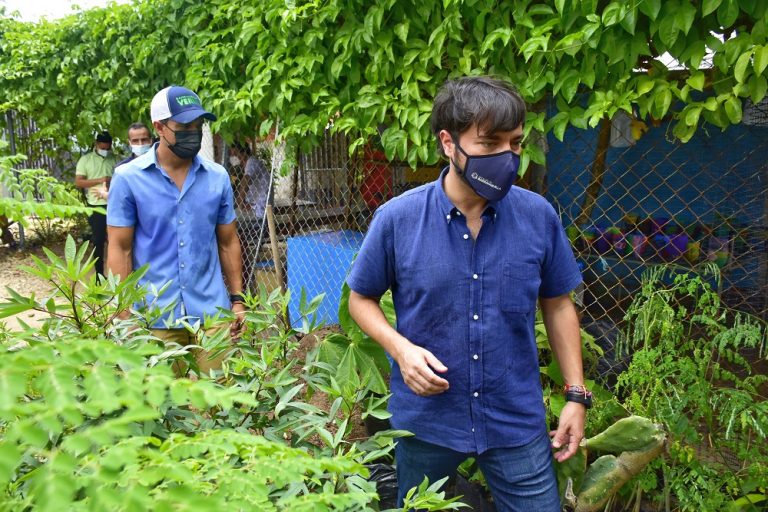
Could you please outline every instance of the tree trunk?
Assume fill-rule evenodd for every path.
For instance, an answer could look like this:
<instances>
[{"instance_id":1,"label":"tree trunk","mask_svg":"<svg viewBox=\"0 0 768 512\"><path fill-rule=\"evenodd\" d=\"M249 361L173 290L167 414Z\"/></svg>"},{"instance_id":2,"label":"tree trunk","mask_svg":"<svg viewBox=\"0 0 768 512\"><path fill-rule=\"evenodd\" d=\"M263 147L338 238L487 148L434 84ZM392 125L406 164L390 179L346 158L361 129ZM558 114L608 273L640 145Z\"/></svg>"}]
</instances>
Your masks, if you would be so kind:
<instances>
[{"instance_id":1,"label":"tree trunk","mask_svg":"<svg viewBox=\"0 0 768 512\"><path fill-rule=\"evenodd\" d=\"M610 146L611 122L609 118L604 118L601 123L595 155L591 170L591 175L590 182L586 190L580 213L576 218L575 225L580 226L588 223L592 215L593 210L602 187L603 180L606 169L606 160L607 152Z\"/></svg>"}]
</instances>

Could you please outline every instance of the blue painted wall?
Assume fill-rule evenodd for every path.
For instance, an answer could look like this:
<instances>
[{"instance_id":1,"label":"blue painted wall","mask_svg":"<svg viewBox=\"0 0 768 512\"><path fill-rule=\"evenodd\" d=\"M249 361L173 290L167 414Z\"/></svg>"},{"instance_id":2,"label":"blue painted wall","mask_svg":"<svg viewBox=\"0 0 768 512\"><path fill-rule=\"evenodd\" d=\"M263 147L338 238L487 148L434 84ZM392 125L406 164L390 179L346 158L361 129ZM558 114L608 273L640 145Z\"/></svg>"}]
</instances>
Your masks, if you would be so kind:
<instances>
[{"instance_id":1,"label":"blue painted wall","mask_svg":"<svg viewBox=\"0 0 768 512\"><path fill-rule=\"evenodd\" d=\"M592 215L591 223L602 226L621 225L625 213L636 213L640 219L652 217L675 218L685 226L700 222L713 227L723 224L723 217L730 219L731 226L738 228L746 226L765 228L766 182L768 175L768 128L738 125L723 131L710 125L701 130L685 145L673 139L669 122L656 127L649 125L649 131L633 146L625 148L609 148L606 161L607 167L602 188ZM560 210L564 226L571 224L579 212L589 180L599 130L581 130L568 128L563 143L549 135L547 198ZM727 285L753 288L767 285L756 282L758 265L766 253L766 238L754 230L734 253L739 258L724 277Z\"/></svg>"},{"instance_id":2,"label":"blue painted wall","mask_svg":"<svg viewBox=\"0 0 768 512\"><path fill-rule=\"evenodd\" d=\"M608 226L620 223L625 212L635 212L642 218L655 216L679 218L683 222L699 219L708 224L718 224L717 214L728 217L735 216L739 224L758 225L764 223L764 216L768 154L768 129L737 125L721 133L719 128L711 127L700 131L686 144L667 141L667 131L671 135L671 128L667 122L653 127L633 146L626 148L611 148L607 155L607 169L592 221ZM564 224L569 225L578 214L589 179L597 138L597 130L581 130L569 128L562 143L550 135L548 161L548 198L561 209Z\"/></svg>"}]
</instances>

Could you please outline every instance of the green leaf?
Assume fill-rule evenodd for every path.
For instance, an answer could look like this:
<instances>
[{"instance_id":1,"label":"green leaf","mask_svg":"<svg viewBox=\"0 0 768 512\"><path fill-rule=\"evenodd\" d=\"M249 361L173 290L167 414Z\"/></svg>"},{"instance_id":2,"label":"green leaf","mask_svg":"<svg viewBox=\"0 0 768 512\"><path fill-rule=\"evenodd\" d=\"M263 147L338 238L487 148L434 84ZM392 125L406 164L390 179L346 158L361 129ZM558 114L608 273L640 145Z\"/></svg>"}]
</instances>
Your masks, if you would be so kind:
<instances>
[{"instance_id":1,"label":"green leaf","mask_svg":"<svg viewBox=\"0 0 768 512\"><path fill-rule=\"evenodd\" d=\"M626 31L630 34L634 35L635 33L637 21L637 8L627 8L626 12L620 22L622 27Z\"/></svg>"},{"instance_id":2,"label":"green leaf","mask_svg":"<svg viewBox=\"0 0 768 512\"><path fill-rule=\"evenodd\" d=\"M687 35L693 25L697 12L695 7L690 2L681 2L676 10L674 14L674 18L677 28Z\"/></svg>"},{"instance_id":3,"label":"green leaf","mask_svg":"<svg viewBox=\"0 0 768 512\"><path fill-rule=\"evenodd\" d=\"M661 9L661 0L644 0L639 2L638 9L642 12L652 20L656 20Z\"/></svg>"},{"instance_id":4,"label":"green leaf","mask_svg":"<svg viewBox=\"0 0 768 512\"><path fill-rule=\"evenodd\" d=\"M21 452L18 448L15 443L4 441L0 441L0 487L4 488L13 477L17 467L21 462Z\"/></svg>"},{"instance_id":5,"label":"green leaf","mask_svg":"<svg viewBox=\"0 0 768 512\"><path fill-rule=\"evenodd\" d=\"M668 89L664 89L656 94L654 98L653 107L653 116L657 119L661 119L665 116L669 109L671 105L672 101L672 92Z\"/></svg>"},{"instance_id":6,"label":"green leaf","mask_svg":"<svg viewBox=\"0 0 768 512\"><path fill-rule=\"evenodd\" d=\"M524 148L524 153L530 157L530 160L538 164L542 165L546 163L546 158L544 153L538 145L534 144L527 144Z\"/></svg>"},{"instance_id":7,"label":"green leaf","mask_svg":"<svg viewBox=\"0 0 768 512\"><path fill-rule=\"evenodd\" d=\"M737 97L729 96L724 103L725 112L728 118L732 124L737 124L741 121L743 112L741 102Z\"/></svg>"},{"instance_id":8,"label":"green leaf","mask_svg":"<svg viewBox=\"0 0 768 512\"><path fill-rule=\"evenodd\" d=\"M739 9L738 0L723 0L723 3L719 7L717 11L717 18L722 27L729 28L735 23L739 13Z\"/></svg>"},{"instance_id":9,"label":"green leaf","mask_svg":"<svg viewBox=\"0 0 768 512\"><path fill-rule=\"evenodd\" d=\"M560 14L561 18L564 13L565 5L565 0L555 0L554 2L555 4L556 11Z\"/></svg>"},{"instance_id":10,"label":"green leaf","mask_svg":"<svg viewBox=\"0 0 768 512\"><path fill-rule=\"evenodd\" d=\"M704 108L710 112L714 112L718 108L719 104L717 99L713 97L708 97L704 102Z\"/></svg>"},{"instance_id":11,"label":"green leaf","mask_svg":"<svg viewBox=\"0 0 768 512\"><path fill-rule=\"evenodd\" d=\"M665 16L660 23L658 31L661 41L667 47L671 47L677 39L679 31L677 25L675 16Z\"/></svg>"},{"instance_id":12,"label":"green leaf","mask_svg":"<svg viewBox=\"0 0 768 512\"><path fill-rule=\"evenodd\" d=\"M638 78L637 85L637 93L641 96L646 94L655 88L655 81L646 75L643 75Z\"/></svg>"},{"instance_id":13,"label":"green leaf","mask_svg":"<svg viewBox=\"0 0 768 512\"><path fill-rule=\"evenodd\" d=\"M71 235L68 235L65 244L65 252L64 250L65 261L70 262L74 262L77 252L77 248L74 239Z\"/></svg>"},{"instance_id":14,"label":"green leaf","mask_svg":"<svg viewBox=\"0 0 768 512\"><path fill-rule=\"evenodd\" d=\"M703 107L697 106L690 106L685 114L685 124L695 127L697 124Z\"/></svg>"},{"instance_id":15,"label":"green leaf","mask_svg":"<svg viewBox=\"0 0 768 512\"><path fill-rule=\"evenodd\" d=\"M745 82L746 72L751 62L752 54L751 50L742 54L738 59L734 68L734 78L740 83Z\"/></svg>"},{"instance_id":16,"label":"green leaf","mask_svg":"<svg viewBox=\"0 0 768 512\"><path fill-rule=\"evenodd\" d=\"M685 82L692 88L698 91L703 91L705 83L705 74L701 71L694 71L691 75Z\"/></svg>"},{"instance_id":17,"label":"green leaf","mask_svg":"<svg viewBox=\"0 0 768 512\"><path fill-rule=\"evenodd\" d=\"M750 91L750 98L754 104L758 104L765 97L768 90L768 79L765 78L767 77L754 75L750 79L749 85Z\"/></svg>"},{"instance_id":18,"label":"green leaf","mask_svg":"<svg viewBox=\"0 0 768 512\"><path fill-rule=\"evenodd\" d=\"M754 58L753 67L756 75L762 75L768 65L768 45L758 46L760 45L754 47Z\"/></svg>"},{"instance_id":19,"label":"green leaf","mask_svg":"<svg viewBox=\"0 0 768 512\"><path fill-rule=\"evenodd\" d=\"M702 9L702 16L706 16L717 10L723 0L703 0Z\"/></svg>"},{"instance_id":20,"label":"green leaf","mask_svg":"<svg viewBox=\"0 0 768 512\"><path fill-rule=\"evenodd\" d=\"M611 2L603 11L601 20L603 25L607 27L616 24L620 22L623 16L623 12L626 8L621 3L615 2Z\"/></svg>"},{"instance_id":21,"label":"green leaf","mask_svg":"<svg viewBox=\"0 0 768 512\"><path fill-rule=\"evenodd\" d=\"M406 44L409 30L409 21L405 21L395 26L394 31L395 35L403 42Z\"/></svg>"}]
</instances>

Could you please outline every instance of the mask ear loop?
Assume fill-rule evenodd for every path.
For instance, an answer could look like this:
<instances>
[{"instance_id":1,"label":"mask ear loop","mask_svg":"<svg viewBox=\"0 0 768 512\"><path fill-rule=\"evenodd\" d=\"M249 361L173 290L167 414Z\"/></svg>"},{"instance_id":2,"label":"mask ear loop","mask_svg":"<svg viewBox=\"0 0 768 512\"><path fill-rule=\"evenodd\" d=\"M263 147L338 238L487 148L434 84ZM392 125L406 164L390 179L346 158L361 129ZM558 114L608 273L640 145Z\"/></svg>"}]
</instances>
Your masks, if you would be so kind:
<instances>
[{"instance_id":1,"label":"mask ear loop","mask_svg":"<svg viewBox=\"0 0 768 512\"><path fill-rule=\"evenodd\" d=\"M460 145L458 141L458 137L455 136L455 134L451 133L451 139L454 145L466 158L468 163L470 157L463 149ZM466 175L465 171L458 163L457 159L451 157L451 162L452 162L459 176L466 181Z\"/></svg>"}]
</instances>

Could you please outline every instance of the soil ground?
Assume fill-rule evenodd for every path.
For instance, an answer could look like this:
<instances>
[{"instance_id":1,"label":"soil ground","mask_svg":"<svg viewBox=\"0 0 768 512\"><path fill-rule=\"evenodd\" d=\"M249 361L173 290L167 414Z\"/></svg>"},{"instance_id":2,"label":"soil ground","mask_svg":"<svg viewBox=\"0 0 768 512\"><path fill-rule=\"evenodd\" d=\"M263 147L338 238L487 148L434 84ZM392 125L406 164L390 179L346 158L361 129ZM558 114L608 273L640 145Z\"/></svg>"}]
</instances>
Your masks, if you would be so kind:
<instances>
[{"instance_id":1,"label":"soil ground","mask_svg":"<svg viewBox=\"0 0 768 512\"><path fill-rule=\"evenodd\" d=\"M22 251L5 245L0 247L0 296L4 302L9 296L7 287L24 296L29 296L33 293L36 298L46 297L52 291L52 286L47 282L25 271L23 267L33 265L32 255L47 261L41 245L33 244L27 244ZM31 326L38 326L46 314L39 312L26 312L0 320L5 322L7 328L12 330L21 329L20 320ZM63 241L55 241L57 242L45 244L57 255L63 255Z\"/></svg>"}]
</instances>

